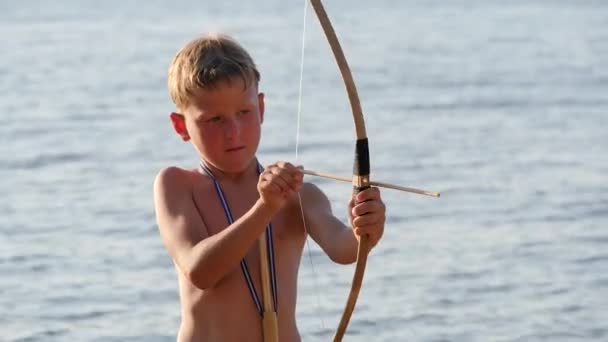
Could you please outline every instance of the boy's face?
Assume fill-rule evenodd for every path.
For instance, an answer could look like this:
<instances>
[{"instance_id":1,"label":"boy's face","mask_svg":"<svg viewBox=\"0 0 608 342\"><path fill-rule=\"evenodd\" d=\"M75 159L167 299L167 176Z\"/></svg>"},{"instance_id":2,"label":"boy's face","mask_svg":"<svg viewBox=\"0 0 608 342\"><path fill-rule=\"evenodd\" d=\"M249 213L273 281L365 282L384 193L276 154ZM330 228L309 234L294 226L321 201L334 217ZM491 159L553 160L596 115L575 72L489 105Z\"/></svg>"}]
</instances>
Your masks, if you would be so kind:
<instances>
[{"instance_id":1,"label":"boy's face","mask_svg":"<svg viewBox=\"0 0 608 342\"><path fill-rule=\"evenodd\" d=\"M177 133L186 141L191 140L197 150L208 162L226 172L239 172L245 170L255 155L260 139L264 110L264 94L257 94L257 87L253 85L245 88L242 80L234 78L230 82L222 81L215 88L208 90L199 90L191 100L192 104L182 114L172 113L171 120Z\"/></svg>"}]
</instances>

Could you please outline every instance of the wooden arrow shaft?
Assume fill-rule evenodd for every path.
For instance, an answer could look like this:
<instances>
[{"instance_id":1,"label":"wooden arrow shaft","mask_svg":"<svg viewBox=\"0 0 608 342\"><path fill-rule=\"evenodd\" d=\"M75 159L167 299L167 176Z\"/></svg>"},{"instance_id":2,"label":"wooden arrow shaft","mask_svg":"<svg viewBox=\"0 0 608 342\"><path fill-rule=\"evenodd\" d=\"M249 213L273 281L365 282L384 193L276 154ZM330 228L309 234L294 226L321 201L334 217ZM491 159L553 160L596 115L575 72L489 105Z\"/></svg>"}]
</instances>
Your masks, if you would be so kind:
<instances>
[{"instance_id":1,"label":"wooden arrow shaft","mask_svg":"<svg viewBox=\"0 0 608 342\"><path fill-rule=\"evenodd\" d=\"M407 192L434 197L440 197L440 193L431 191L424 190L388 183L371 181L369 185L373 186L392 189ZM307 175L315 176L349 183L352 182L351 178L333 175L328 173L320 172L309 170L303 170L302 172Z\"/></svg>"}]
</instances>

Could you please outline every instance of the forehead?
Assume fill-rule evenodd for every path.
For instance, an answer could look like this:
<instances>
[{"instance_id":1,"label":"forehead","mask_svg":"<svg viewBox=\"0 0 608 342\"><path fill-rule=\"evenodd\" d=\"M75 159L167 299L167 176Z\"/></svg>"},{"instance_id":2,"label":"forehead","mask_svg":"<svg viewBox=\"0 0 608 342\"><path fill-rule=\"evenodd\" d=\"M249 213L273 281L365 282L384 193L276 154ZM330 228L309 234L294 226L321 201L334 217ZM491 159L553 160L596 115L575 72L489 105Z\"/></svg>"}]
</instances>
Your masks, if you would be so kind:
<instances>
[{"instance_id":1,"label":"forehead","mask_svg":"<svg viewBox=\"0 0 608 342\"><path fill-rule=\"evenodd\" d=\"M237 77L229 80L220 81L213 87L205 89L197 89L191 98L191 107L198 112L220 112L226 110L230 110L234 107L238 107L257 103L257 87L253 84L246 86L245 82Z\"/></svg>"}]
</instances>

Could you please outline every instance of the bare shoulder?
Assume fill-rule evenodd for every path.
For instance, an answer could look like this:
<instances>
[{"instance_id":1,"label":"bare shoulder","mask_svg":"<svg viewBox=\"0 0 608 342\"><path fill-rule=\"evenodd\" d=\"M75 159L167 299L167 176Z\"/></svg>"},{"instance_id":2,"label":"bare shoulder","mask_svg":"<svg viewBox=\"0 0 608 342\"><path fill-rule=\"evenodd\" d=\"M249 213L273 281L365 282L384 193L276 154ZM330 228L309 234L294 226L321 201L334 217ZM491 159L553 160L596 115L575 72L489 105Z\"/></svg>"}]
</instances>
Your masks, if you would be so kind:
<instances>
[{"instance_id":1,"label":"bare shoulder","mask_svg":"<svg viewBox=\"0 0 608 342\"><path fill-rule=\"evenodd\" d=\"M168 167L159 171L154 180L154 207L156 215L156 220L161 237L169 254L183 272L189 274L192 268L191 249L199 242L209 236L207 228L198 211L194 202L195 180L203 178L196 170L187 170L177 167Z\"/></svg>"},{"instance_id":2,"label":"bare shoulder","mask_svg":"<svg viewBox=\"0 0 608 342\"><path fill-rule=\"evenodd\" d=\"M189 264L188 254L191 248L208 235L206 227L195 205L193 193L197 190L195 180L205 179L196 169L192 170L183 169L178 167L168 167L159 171L154 180L154 204L157 223L163 240L171 256L177 263L181 269L188 270Z\"/></svg>"},{"instance_id":3,"label":"bare shoulder","mask_svg":"<svg viewBox=\"0 0 608 342\"><path fill-rule=\"evenodd\" d=\"M186 185L189 181L195 171L183 169L175 166L170 166L160 170L155 178L154 184L155 192L159 190L167 190L171 189L180 188Z\"/></svg>"},{"instance_id":4,"label":"bare shoulder","mask_svg":"<svg viewBox=\"0 0 608 342\"><path fill-rule=\"evenodd\" d=\"M194 206L194 194L201 191L201 184L205 183L205 177L195 169L187 169L171 166L160 170L156 176L154 182L154 204L159 221L164 221L164 218L169 217L177 218L189 213Z\"/></svg>"},{"instance_id":5,"label":"bare shoulder","mask_svg":"<svg viewBox=\"0 0 608 342\"><path fill-rule=\"evenodd\" d=\"M154 196L157 201L159 197L163 197L170 196L168 197L178 196L181 194L191 194L194 189L194 184L200 184L202 176L196 169L185 169L174 166L170 166L160 170L156 176L154 182Z\"/></svg>"}]
</instances>

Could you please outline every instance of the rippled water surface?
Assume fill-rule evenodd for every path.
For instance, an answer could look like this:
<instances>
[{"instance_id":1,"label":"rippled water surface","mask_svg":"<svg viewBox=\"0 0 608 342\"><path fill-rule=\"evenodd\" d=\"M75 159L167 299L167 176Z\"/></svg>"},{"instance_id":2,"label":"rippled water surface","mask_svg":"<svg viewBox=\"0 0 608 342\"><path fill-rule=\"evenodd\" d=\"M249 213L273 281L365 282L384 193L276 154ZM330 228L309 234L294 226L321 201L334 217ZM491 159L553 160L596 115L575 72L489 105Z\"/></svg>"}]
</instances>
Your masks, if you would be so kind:
<instances>
[{"instance_id":1,"label":"rippled water surface","mask_svg":"<svg viewBox=\"0 0 608 342\"><path fill-rule=\"evenodd\" d=\"M355 76L366 116L374 178L442 192L440 200L386 190L382 192L389 212L385 238L370 257L366 277L346 341L608 341L608 35L608 3L597 1L454 1L332 1L326 4ZM266 0L253 3L192 1L176 2L111 1L5 2L0 5L0 189L4 197L0 205L0 339L6 341L174 341L180 318L175 273L159 238L152 207L152 183L155 173L164 165L196 166L194 150L173 135L166 116L173 108L166 91L166 69L176 49L200 32L219 29L236 37L251 51L261 70L267 106L260 160L266 164L281 158L303 164L310 169L347 175L351 169L353 130L349 105L333 58L311 9L304 20L303 2ZM333 265L312 242L305 252L300 273L298 321L304 341L329 341L333 333L349 289L353 267ZM336 213L343 218L350 185L310 178L327 192ZM306 26L300 138L296 145L303 22Z\"/></svg>"}]
</instances>

